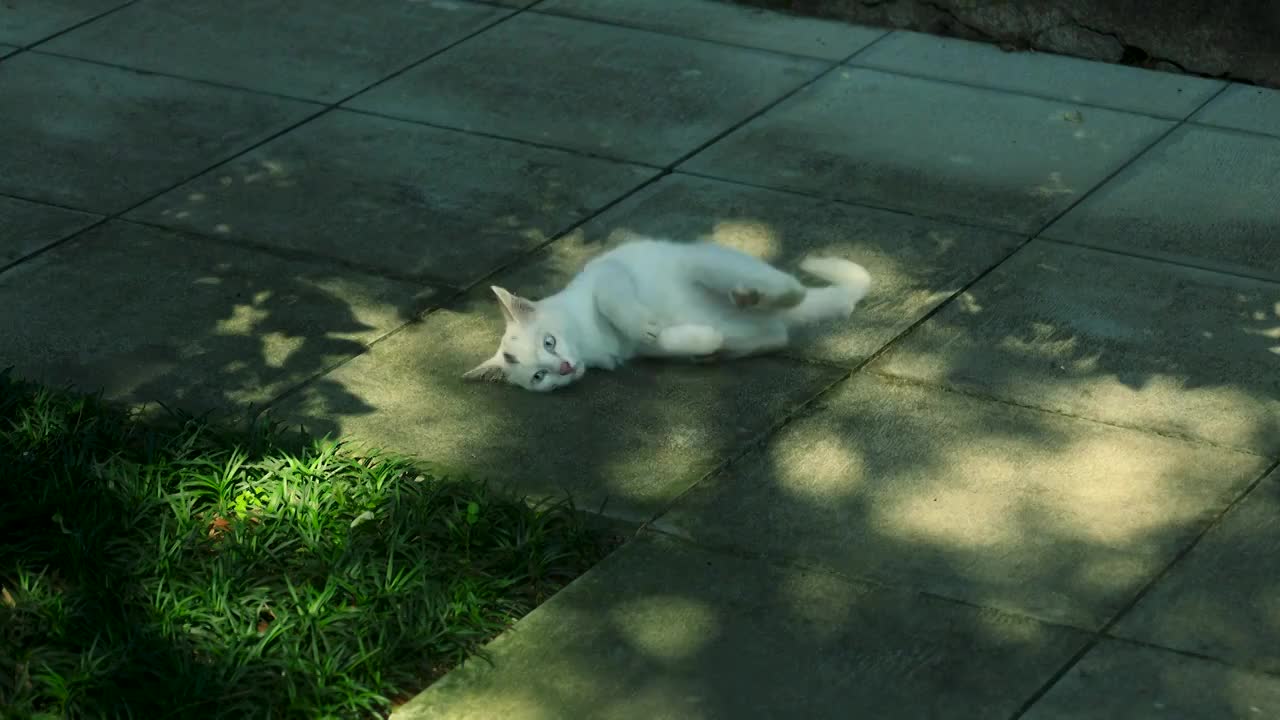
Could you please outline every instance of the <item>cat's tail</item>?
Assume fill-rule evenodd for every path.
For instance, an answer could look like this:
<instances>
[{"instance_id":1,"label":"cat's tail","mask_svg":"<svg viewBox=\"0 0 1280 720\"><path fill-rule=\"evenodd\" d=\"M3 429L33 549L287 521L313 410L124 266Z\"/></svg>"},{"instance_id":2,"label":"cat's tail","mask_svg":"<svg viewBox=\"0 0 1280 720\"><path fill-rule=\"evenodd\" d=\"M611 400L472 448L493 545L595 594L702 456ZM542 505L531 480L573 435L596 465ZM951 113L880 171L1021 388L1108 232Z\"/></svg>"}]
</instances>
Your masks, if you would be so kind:
<instances>
[{"instance_id":1,"label":"cat's tail","mask_svg":"<svg viewBox=\"0 0 1280 720\"><path fill-rule=\"evenodd\" d=\"M806 325L828 320L849 318L856 306L869 292L872 284L871 276L864 267L851 261L833 257L809 257L801 262L800 269L832 284L826 287L810 288L801 303L787 311L788 320L795 325Z\"/></svg>"}]
</instances>

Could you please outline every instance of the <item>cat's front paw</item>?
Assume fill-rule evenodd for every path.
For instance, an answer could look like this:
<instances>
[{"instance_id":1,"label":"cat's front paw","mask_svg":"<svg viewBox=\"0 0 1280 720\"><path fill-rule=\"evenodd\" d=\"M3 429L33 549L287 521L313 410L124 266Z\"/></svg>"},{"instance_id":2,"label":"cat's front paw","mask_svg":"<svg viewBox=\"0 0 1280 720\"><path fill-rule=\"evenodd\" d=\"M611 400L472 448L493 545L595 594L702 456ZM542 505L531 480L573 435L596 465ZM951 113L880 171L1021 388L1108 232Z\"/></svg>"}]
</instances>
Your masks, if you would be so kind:
<instances>
[{"instance_id":1,"label":"cat's front paw","mask_svg":"<svg viewBox=\"0 0 1280 720\"><path fill-rule=\"evenodd\" d=\"M671 353L686 356L697 356L710 355L717 352L723 347L724 337L720 332L709 326L686 324L667 328L662 332L659 343L662 348Z\"/></svg>"},{"instance_id":2,"label":"cat's front paw","mask_svg":"<svg viewBox=\"0 0 1280 720\"><path fill-rule=\"evenodd\" d=\"M646 344L653 344L657 342L662 330L662 326L651 316L646 314L639 322L639 340Z\"/></svg>"}]
</instances>

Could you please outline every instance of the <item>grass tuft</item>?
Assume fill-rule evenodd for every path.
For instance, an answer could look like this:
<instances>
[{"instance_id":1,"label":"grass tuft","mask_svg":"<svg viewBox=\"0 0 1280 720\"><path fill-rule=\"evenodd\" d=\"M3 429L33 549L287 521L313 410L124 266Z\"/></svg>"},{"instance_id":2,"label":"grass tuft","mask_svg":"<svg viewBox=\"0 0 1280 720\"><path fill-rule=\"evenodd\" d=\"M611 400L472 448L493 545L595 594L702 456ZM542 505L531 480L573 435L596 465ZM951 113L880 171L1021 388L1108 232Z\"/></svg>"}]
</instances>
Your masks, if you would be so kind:
<instances>
[{"instance_id":1,"label":"grass tuft","mask_svg":"<svg viewBox=\"0 0 1280 720\"><path fill-rule=\"evenodd\" d=\"M384 714L394 699L412 693L458 662L598 560L606 548L568 503L533 505L503 497L481 484L435 475L405 458L387 453L354 453L342 442L291 440L274 425L234 431L188 416L163 424L145 423L94 396L52 390L15 379L0 371L0 707L12 718L370 717Z\"/></svg>"}]
</instances>

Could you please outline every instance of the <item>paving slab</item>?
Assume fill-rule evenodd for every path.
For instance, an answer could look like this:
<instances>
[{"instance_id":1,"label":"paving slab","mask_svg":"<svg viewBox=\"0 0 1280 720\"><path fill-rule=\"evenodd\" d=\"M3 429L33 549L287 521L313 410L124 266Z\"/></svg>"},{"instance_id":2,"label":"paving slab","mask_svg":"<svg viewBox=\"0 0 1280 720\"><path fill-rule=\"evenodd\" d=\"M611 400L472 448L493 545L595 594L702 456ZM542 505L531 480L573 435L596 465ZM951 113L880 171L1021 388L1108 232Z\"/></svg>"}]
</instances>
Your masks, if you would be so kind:
<instances>
[{"instance_id":1,"label":"paving slab","mask_svg":"<svg viewBox=\"0 0 1280 720\"><path fill-rule=\"evenodd\" d=\"M566 284L591 257L638 234L688 241L706 240L734 247L797 273L801 259L812 253L844 257L865 265L874 277L874 290L858 307L851 321L819 327L815 332L800 335L788 354L849 367L858 365L1015 248L1023 239L1012 234L915 218L910 216L676 173L666 177L631 196L551 246L527 271L513 271L515 277L536 277L548 293Z\"/></svg>"},{"instance_id":2,"label":"paving slab","mask_svg":"<svg viewBox=\"0 0 1280 720\"><path fill-rule=\"evenodd\" d=\"M885 35L887 30L792 15L713 0L546 0L537 6L537 11L600 20L667 33L840 62Z\"/></svg>"},{"instance_id":3,"label":"paving slab","mask_svg":"<svg viewBox=\"0 0 1280 720\"><path fill-rule=\"evenodd\" d=\"M20 259L96 222L100 216L0 196L0 267Z\"/></svg>"},{"instance_id":4,"label":"paving slab","mask_svg":"<svg viewBox=\"0 0 1280 720\"><path fill-rule=\"evenodd\" d=\"M129 217L217 236L238 238L274 247L318 254L394 276L465 286L534 246L552 238L655 175L653 169L351 112L333 111L136 209Z\"/></svg>"},{"instance_id":5,"label":"paving slab","mask_svg":"<svg viewBox=\"0 0 1280 720\"><path fill-rule=\"evenodd\" d=\"M246 0L212 3L195 0L167 0L163 2L141 2L44 44L41 50L323 102L337 102L442 49L508 14L510 10L468 2L376 0L353 3L342 0L309 0L303 13L299 5L271 0Z\"/></svg>"},{"instance_id":6,"label":"paving slab","mask_svg":"<svg viewBox=\"0 0 1280 720\"><path fill-rule=\"evenodd\" d=\"M670 164L819 74L828 63L567 18L525 12L350 101L347 106L387 115L514 138L660 166Z\"/></svg>"},{"instance_id":7,"label":"paving slab","mask_svg":"<svg viewBox=\"0 0 1280 720\"><path fill-rule=\"evenodd\" d=\"M0 94L11 106L25 108L0 126L0 192L103 213L119 212L303 119L319 109L313 105L35 53L26 52L0 62Z\"/></svg>"},{"instance_id":8,"label":"paving slab","mask_svg":"<svg viewBox=\"0 0 1280 720\"><path fill-rule=\"evenodd\" d=\"M1192 121L1198 123L1280 136L1280 90L1233 83L1229 88L1193 116Z\"/></svg>"},{"instance_id":9,"label":"paving slab","mask_svg":"<svg viewBox=\"0 0 1280 720\"><path fill-rule=\"evenodd\" d=\"M1177 119L1185 118L1223 88L1226 82L1181 74L1154 72L1133 67L1092 61L1049 53L1004 51L998 45L899 30L851 60L854 65L1040 96L1065 101Z\"/></svg>"},{"instance_id":10,"label":"paving slab","mask_svg":"<svg viewBox=\"0 0 1280 720\"><path fill-rule=\"evenodd\" d=\"M741 362L731 372L709 366L640 363L612 372L593 370L571 387L551 393L533 393L504 384L464 382L460 375L494 353L504 325L496 301L487 286L375 345L371 351L327 375L322 384L304 388L272 412L279 419L305 426L317 435L339 435L413 454L444 469L492 481L514 494L542 497L571 495L580 507L639 522L665 509L677 496L841 375L839 370L777 359ZM512 291L538 298L541 287L526 281L507 285Z\"/></svg>"},{"instance_id":11,"label":"paving slab","mask_svg":"<svg viewBox=\"0 0 1280 720\"><path fill-rule=\"evenodd\" d=\"M428 718L542 720L557 718L742 720L788 717L841 720L852 716L886 718L1006 718L1083 643L1081 634L985 610L684 546L650 535L625 546L484 648L492 663L475 659L449 674L391 716L397 720L424 720Z\"/></svg>"},{"instance_id":12,"label":"paving slab","mask_svg":"<svg viewBox=\"0 0 1280 720\"><path fill-rule=\"evenodd\" d=\"M6 0L0 12L0 41L16 45L27 45L32 44L123 5L128 4L127 0Z\"/></svg>"},{"instance_id":13,"label":"paving slab","mask_svg":"<svg viewBox=\"0 0 1280 720\"><path fill-rule=\"evenodd\" d=\"M1182 436L1267 455L1280 454L1280 374L1275 373L1280 316L1280 285L1197 269L1036 240L874 362L875 370L1077 416Z\"/></svg>"},{"instance_id":14,"label":"paving slab","mask_svg":"<svg viewBox=\"0 0 1280 720\"><path fill-rule=\"evenodd\" d=\"M310 262L283 259L206 240L113 220L0 275L0 367L14 365L19 376L60 385L68 382L88 391L102 389L108 398L140 403L160 401L189 410L234 409L265 402L281 391L363 350L364 344L403 323L430 301L430 290Z\"/></svg>"},{"instance_id":15,"label":"paving slab","mask_svg":"<svg viewBox=\"0 0 1280 720\"><path fill-rule=\"evenodd\" d=\"M1280 254L1275 240L1280 233L1280 215L1275 206L1280 187L1280 138L1195 126L1183 126L1052 225L1045 233L1047 237L1280 281Z\"/></svg>"},{"instance_id":16,"label":"paving slab","mask_svg":"<svg viewBox=\"0 0 1280 720\"><path fill-rule=\"evenodd\" d=\"M1111 632L1116 635L1217 658L1280 675L1280 522L1280 473L1272 473L1217 525L1209 531L1201 542L1163 578Z\"/></svg>"},{"instance_id":17,"label":"paving slab","mask_svg":"<svg viewBox=\"0 0 1280 720\"><path fill-rule=\"evenodd\" d=\"M1114 641L1105 641L1092 650L1022 717L1028 720L1056 720L1106 718L1124 718L1128 720L1206 720L1270 718L1280 716L1280 678L1253 674L1211 661Z\"/></svg>"},{"instance_id":18,"label":"paving slab","mask_svg":"<svg viewBox=\"0 0 1280 720\"><path fill-rule=\"evenodd\" d=\"M793 420L763 447L689 492L655 527L699 543L793 560L842 573L920 589L959 600L1089 629L1102 626L1262 471L1266 460L1226 450L1215 450L1154 435L1051 414L860 373L820 400L810 416Z\"/></svg>"},{"instance_id":19,"label":"paving slab","mask_svg":"<svg viewBox=\"0 0 1280 720\"><path fill-rule=\"evenodd\" d=\"M1173 126L1170 121L989 90L901 76L863 68L850 68L829 74L681 165L680 170L769 186L1026 233L1035 232Z\"/></svg>"}]
</instances>

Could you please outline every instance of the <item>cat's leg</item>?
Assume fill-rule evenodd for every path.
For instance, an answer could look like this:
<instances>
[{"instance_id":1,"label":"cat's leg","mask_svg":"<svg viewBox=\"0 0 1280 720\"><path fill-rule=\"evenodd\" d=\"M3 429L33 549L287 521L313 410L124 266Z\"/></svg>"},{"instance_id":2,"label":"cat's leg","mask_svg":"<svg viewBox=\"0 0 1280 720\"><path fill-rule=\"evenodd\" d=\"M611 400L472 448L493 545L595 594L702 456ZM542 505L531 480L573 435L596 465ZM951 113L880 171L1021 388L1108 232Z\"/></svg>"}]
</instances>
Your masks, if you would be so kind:
<instances>
[{"instance_id":1,"label":"cat's leg","mask_svg":"<svg viewBox=\"0 0 1280 720\"><path fill-rule=\"evenodd\" d=\"M644 354L660 356L693 356L714 352L723 344L723 335L710 326L691 324L662 327L652 313L637 297L632 277L625 269L614 265L604 264L597 269L598 283L594 296L597 308L618 331L648 347Z\"/></svg>"},{"instance_id":2,"label":"cat's leg","mask_svg":"<svg viewBox=\"0 0 1280 720\"><path fill-rule=\"evenodd\" d=\"M729 335L724 338L722 345L717 351L697 357L699 362L709 362L742 358L772 353L785 349L791 340L789 330L784 323L769 323L759 326L753 333Z\"/></svg>"},{"instance_id":3,"label":"cat's leg","mask_svg":"<svg viewBox=\"0 0 1280 720\"><path fill-rule=\"evenodd\" d=\"M653 314L639 299L631 274L624 268L612 263L605 263L593 268L598 278L592 295L598 311L621 334L641 343L650 344L657 342L661 328Z\"/></svg>"},{"instance_id":4,"label":"cat's leg","mask_svg":"<svg viewBox=\"0 0 1280 720\"><path fill-rule=\"evenodd\" d=\"M693 281L712 291L725 294L733 305L739 308L785 309L795 307L804 299L807 289L796 277L746 253L711 243L703 243L692 254L688 269Z\"/></svg>"},{"instance_id":5,"label":"cat's leg","mask_svg":"<svg viewBox=\"0 0 1280 720\"><path fill-rule=\"evenodd\" d=\"M662 329L656 339L656 347L662 354L677 357L698 357L714 354L724 347L724 336L716 329L707 325L689 324L682 324Z\"/></svg>"}]
</instances>

